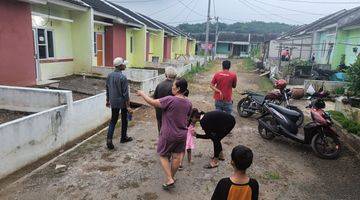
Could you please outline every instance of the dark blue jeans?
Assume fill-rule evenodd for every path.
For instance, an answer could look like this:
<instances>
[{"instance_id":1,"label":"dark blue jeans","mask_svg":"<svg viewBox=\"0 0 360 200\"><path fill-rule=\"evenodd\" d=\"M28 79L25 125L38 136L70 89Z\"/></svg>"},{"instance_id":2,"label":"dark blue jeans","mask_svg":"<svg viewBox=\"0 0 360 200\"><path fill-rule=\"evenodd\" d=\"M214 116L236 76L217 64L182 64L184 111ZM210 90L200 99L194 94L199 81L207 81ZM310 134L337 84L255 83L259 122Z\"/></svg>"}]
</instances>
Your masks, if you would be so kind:
<instances>
[{"instance_id":1,"label":"dark blue jeans","mask_svg":"<svg viewBox=\"0 0 360 200\"><path fill-rule=\"evenodd\" d=\"M119 116L120 108L112 108L112 114L107 135L107 140L112 140L116 124L118 120ZM128 113L127 108L122 108L121 111L121 125L122 123L121 130L121 136L120 141L124 141L127 137L127 133L128 121L127 117Z\"/></svg>"},{"instance_id":2,"label":"dark blue jeans","mask_svg":"<svg viewBox=\"0 0 360 200\"><path fill-rule=\"evenodd\" d=\"M223 111L229 114L233 113L232 112L232 102L224 101L217 101L219 100L215 101L215 106L216 110Z\"/></svg>"}]
</instances>

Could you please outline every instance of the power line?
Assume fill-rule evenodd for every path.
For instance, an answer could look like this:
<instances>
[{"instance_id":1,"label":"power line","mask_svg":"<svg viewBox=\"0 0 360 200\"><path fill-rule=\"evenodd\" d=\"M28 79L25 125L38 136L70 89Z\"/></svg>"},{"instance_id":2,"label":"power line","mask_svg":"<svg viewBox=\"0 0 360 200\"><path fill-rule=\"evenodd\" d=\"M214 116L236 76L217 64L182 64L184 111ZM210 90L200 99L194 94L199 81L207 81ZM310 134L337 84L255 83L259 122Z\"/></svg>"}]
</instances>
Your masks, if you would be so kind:
<instances>
[{"instance_id":1,"label":"power line","mask_svg":"<svg viewBox=\"0 0 360 200\"><path fill-rule=\"evenodd\" d=\"M306 11L302 11L293 9L287 8L280 6L275 5L261 1L257 0L253 0L255 1L262 4L268 5L272 7L279 8L285 10L287 10L303 14L306 13L304 14L317 15L324 16L324 14L315 13Z\"/></svg>"},{"instance_id":2,"label":"power line","mask_svg":"<svg viewBox=\"0 0 360 200\"><path fill-rule=\"evenodd\" d=\"M281 15L277 14L276 15L275 13L271 15L278 16L280 18L281 18L291 21L302 24L302 22L289 18L285 17ZM242 0L245 1L249 4L255 7L257 7L257 8L262 10L267 13L271 13L269 11L263 8L258 6L251 3L247 0ZM237 0L239 1L241 0Z\"/></svg>"},{"instance_id":3,"label":"power line","mask_svg":"<svg viewBox=\"0 0 360 200\"><path fill-rule=\"evenodd\" d=\"M256 13L259 13L258 10L257 10L253 7L247 3L248 2L237 0L244 5L252 10ZM270 17L272 20L276 21L274 18Z\"/></svg>"},{"instance_id":4,"label":"power line","mask_svg":"<svg viewBox=\"0 0 360 200\"><path fill-rule=\"evenodd\" d=\"M343 2L335 1L337 2L331 1L315 1L299 0L277 0L280 1L291 2L298 3L302 3L319 4L360 4L360 2L358 1L349 1Z\"/></svg>"},{"instance_id":5,"label":"power line","mask_svg":"<svg viewBox=\"0 0 360 200\"><path fill-rule=\"evenodd\" d=\"M166 24L181 24L185 22L183 21L174 21L170 22L166 22ZM191 21L187 21L184 23L197 22L204 22L204 20L189 20Z\"/></svg>"},{"instance_id":6,"label":"power line","mask_svg":"<svg viewBox=\"0 0 360 200\"><path fill-rule=\"evenodd\" d=\"M151 13L148 15L156 15L164 11L168 10L168 9L173 7L178 4L180 3L177 1L176 0L175 4L171 4L170 6L164 8Z\"/></svg>"},{"instance_id":7,"label":"power line","mask_svg":"<svg viewBox=\"0 0 360 200\"><path fill-rule=\"evenodd\" d=\"M171 21L178 17L182 14L183 14L185 9L187 8L185 7L182 9L181 9L179 13L169 20ZM194 0L191 0L185 5L189 6Z\"/></svg>"},{"instance_id":8,"label":"power line","mask_svg":"<svg viewBox=\"0 0 360 200\"><path fill-rule=\"evenodd\" d=\"M188 18L191 13L191 10L189 10L189 12L185 19L185 24ZM193 8L197 8L196 7L199 1L196 1L193 7Z\"/></svg>"},{"instance_id":9,"label":"power line","mask_svg":"<svg viewBox=\"0 0 360 200\"><path fill-rule=\"evenodd\" d=\"M177 1L190 10L194 13L200 16L205 17L206 17L206 16L200 13L189 7L180 0L177 0Z\"/></svg>"}]
</instances>

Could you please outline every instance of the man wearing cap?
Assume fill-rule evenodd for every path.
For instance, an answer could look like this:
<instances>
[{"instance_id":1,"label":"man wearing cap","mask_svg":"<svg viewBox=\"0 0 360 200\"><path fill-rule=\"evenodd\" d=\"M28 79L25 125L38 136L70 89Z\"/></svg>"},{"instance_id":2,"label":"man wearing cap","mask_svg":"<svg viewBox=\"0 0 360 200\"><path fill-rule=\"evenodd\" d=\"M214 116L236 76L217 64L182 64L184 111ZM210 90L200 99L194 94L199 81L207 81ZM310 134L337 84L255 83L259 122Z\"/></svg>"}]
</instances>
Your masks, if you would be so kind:
<instances>
[{"instance_id":1,"label":"man wearing cap","mask_svg":"<svg viewBox=\"0 0 360 200\"><path fill-rule=\"evenodd\" d=\"M106 106L111 107L112 115L108 131L107 138L107 145L108 149L114 149L114 146L112 142L115 127L119 117L119 113L121 110L121 121L122 125L120 143L124 143L132 141L132 138L127 136L128 118L127 119L128 113L133 113L130 107L129 92L128 81L126 77L122 72L126 67L127 61L122 58L116 57L113 62L115 68L114 72L110 73L107 78L106 83Z\"/></svg>"},{"instance_id":2,"label":"man wearing cap","mask_svg":"<svg viewBox=\"0 0 360 200\"><path fill-rule=\"evenodd\" d=\"M173 83L177 75L176 69L175 68L170 66L165 68L165 72L166 80L165 80L158 84L154 92L153 97L155 99L159 99L168 96L173 95L172 93L172 89ZM158 127L159 134L161 129L162 123L162 109L160 108L155 108Z\"/></svg>"}]
</instances>

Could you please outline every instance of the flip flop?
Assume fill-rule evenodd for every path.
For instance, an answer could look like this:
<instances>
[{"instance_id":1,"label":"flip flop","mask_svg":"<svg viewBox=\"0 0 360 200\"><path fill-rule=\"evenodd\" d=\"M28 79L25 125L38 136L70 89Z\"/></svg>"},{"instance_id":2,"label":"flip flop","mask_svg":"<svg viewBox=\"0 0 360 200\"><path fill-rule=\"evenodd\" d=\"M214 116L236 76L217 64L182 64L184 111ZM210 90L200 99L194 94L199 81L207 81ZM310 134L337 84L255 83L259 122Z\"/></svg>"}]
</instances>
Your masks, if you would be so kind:
<instances>
[{"instance_id":1,"label":"flip flop","mask_svg":"<svg viewBox=\"0 0 360 200\"><path fill-rule=\"evenodd\" d=\"M220 165L214 165L214 166L209 163L203 167L206 169L209 169L216 168Z\"/></svg>"},{"instance_id":2,"label":"flip flop","mask_svg":"<svg viewBox=\"0 0 360 200\"><path fill-rule=\"evenodd\" d=\"M173 188L176 186L174 184L176 183L174 182L170 184L166 184L166 183L162 185L162 188L165 190L170 190L168 189Z\"/></svg>"},{"instance_id":3,"label":"flip flop","mask_svg":"<svg viewBox=\"0 0 360 200\"><path fill-rule=\"evenodd\" d=\"M226 161L225 160L224 158L218 158L218 160L222 161ZM214 157L211 157L211 159L214 159Z\"/></svg>"}]
</instances>

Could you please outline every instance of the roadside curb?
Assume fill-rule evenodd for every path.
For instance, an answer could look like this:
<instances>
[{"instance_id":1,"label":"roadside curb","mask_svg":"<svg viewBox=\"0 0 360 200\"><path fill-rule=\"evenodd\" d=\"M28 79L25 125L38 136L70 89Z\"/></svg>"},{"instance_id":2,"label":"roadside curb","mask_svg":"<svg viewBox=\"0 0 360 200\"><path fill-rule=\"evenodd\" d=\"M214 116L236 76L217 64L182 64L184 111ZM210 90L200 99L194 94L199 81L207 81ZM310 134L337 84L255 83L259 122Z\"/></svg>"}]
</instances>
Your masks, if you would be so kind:
<instances>
[{"instance_id":1,"label":"roadside curb","mask_svg":"<svg viewBox=\"0 0 360 200\"><path fill-rule=\"evenodd\" d=\"M348 132L347 130L342 127L340 123L333 119L334 124L340 136L343 140L344 141L343 143L354 153L356 157L360 160L360 137Z\"/></svg>"}]
</instances>

